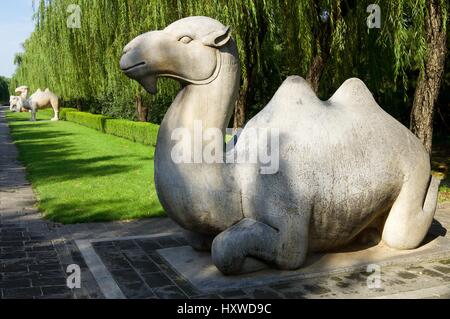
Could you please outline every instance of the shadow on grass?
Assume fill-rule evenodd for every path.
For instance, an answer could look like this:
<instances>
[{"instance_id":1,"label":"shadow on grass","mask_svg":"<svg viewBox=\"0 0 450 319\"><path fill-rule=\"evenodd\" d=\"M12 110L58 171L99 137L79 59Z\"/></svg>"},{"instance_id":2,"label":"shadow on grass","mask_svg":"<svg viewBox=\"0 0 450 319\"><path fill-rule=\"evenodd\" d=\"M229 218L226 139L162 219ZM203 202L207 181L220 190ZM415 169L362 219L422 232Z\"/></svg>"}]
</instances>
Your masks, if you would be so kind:
<instances>
[{"instance_id":1,"label":"shadow on grass","mask_svg":"<svg viewBox=\"0 0 450 319\"><path fill-rule=\"evenodd\" d=\"M122 220L129 220L139 216L139 218L161 217L165 216L162 208L157 202L142 204L142 207L135 207L136 211L130 211L130 206L128 202L121 200L89 200L73 201L66 203L61 202L50 198L46 198L39 203L42 208L50 208L44 214L47 219L65 224L72 224L81 222L104 222ZM144 215L142 212L146 212Z\"/></svg>"},{"instance_id":2,"label":"shadow on grass","mask_svg":"<svg viewBox=\"0 0 450 319\"><path fill-rule=\"evenodd\" d=\"M151 169L147 167L143 173L143 165L152 165L153 158L149 147L148 156L143 156L144 150L133 148L135 144L127 141L124 143L101 133L64 122L56 123L48 121L30 122L21 118L10 118L11 135L20 152L19 159L27 168L27 177L39 195L39 208L49 220L65 223L97 222L159 216L163 216L163 211L156 196L151 180Z\"/></svg>"},{"instance_id":3,"label":"shadow on grass","mask_svg":"<svg viewBox=\"0 0 450 319\"><path fill-rule=\"evenodd\" d=\"M110 161L122 158L126 161L130 160L129 156L126 157L121 155L109 156L100 156L81 159L70 159L70 157L81 155L86 155L77 150L71 143L66 142L62 143L57 141L58 138L71 136L75 134L50 131L46 131L45 127L49 122L42 121L34 123L32 127L28 125L22 126L15 124L12 130L12 134L16 144L20 151L19 159L29 168L30 172L29 176L32 182L36 180L42 185L46 180L54 182L87 177L107 176L136 169L133 165L123 164L111 164Z\"/></svg>"}]
</instances>

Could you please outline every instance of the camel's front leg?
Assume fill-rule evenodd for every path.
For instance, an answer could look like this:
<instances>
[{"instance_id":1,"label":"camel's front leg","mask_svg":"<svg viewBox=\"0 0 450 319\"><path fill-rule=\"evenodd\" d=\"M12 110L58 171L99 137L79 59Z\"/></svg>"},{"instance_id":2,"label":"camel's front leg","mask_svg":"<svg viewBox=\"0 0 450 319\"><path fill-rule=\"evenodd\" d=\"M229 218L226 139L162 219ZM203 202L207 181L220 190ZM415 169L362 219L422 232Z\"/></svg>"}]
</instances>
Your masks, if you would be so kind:
<instances>
[{"instance_id":1,"label":"camel's front leg","mask_svg":"<svg viewBox=\"0 0 450 319\"><path fill-rule=\"evenodd\" d=\"M31 121L34 122L36 121L36 115L37 111L34 107L31 111Z\"/></svg>"},{"instance_id":2,"label":"camel's front leg","mask_svg":"<svg viewBox=\"0 0 450 319\"><path fill-rule=\"evenodd\" d=\"M214 263L223 274L232 275L256 271L266 267L260 260L273 265L279 269L288 270L298 269L304 262L306 257L308 245L309 217L305 217L300 215L286 215L277 220L276 228L267 224L250 219L244 219L221 234L214 240L212 250L212 258Z\"/></svg>"},{"instance_id":3,"label":"camel's front leg","mask_svg":"<svg viewBox=\"0 0 450 319\"><path fill-rule=\"evenodd\" d=\"M59 106L59 102L54 100L52 100L51 103L54 113L54 118L53 116L52 121L59 121L59 112L60 110Z\"/></svg>"},{"instance_id":4,"label":"camel's front leg","mask_svg":"<svg viewBox=\"0 0 450 319\"><path fill-rule=\"evenodd\" d=\"M54 117L50 120L53 121L59 121L59 112L55 110L54 111Z\"/></svg>"}]
</instances>

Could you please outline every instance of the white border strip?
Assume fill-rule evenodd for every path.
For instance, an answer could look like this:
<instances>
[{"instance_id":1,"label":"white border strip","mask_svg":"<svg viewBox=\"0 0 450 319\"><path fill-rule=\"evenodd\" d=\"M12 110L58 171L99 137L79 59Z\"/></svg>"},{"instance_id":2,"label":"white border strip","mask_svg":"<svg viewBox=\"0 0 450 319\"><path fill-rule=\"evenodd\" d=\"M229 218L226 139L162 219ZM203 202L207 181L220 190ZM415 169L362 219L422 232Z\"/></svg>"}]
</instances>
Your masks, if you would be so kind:
<instances>
[{"instance_id":1,"label":"white border strip","mask_svg":"<svg viewBox=\"0 0 450 319\"><path fill-rule=\"evenodd\" d=\"M76 240L75 242L79 249L87 265L98 284L101 291L106 299L127 299L108 270L95 251L91 244L91 240Z\"/></svg>"},{"instance_id":2,"label":"white border strip","mask_svg":"<svg viewBox=\"0 0 450 319\"><path fill-rule=\"evenodd\" d=\"M84 259L86 264L94 277L101 291L106 299L127 299L116 282L113 277L96 252L92 245L94 243L116 241L123 241L139 239L148 239L182 234L179 232L171 232L169 233L162 233L150 235L132 236L112 238L76 240L74 241L80 251Z\"/></svg>"}]
</instances>

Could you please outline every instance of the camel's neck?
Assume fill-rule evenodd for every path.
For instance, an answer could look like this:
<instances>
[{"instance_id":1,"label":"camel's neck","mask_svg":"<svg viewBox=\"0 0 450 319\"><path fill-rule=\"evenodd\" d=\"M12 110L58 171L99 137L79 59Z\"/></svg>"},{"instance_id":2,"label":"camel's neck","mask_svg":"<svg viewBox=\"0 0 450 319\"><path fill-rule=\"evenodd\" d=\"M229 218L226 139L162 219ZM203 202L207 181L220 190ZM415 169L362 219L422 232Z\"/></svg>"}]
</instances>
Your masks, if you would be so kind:
<instances>
[{"instance_id":1,"label":"camel's neck","mask_svg":"<svg viewBox=\"0 0 450 319\"><path fill-rule=\"evenodd\" d=\"M210 128L219 128L224 136L234 109L234 105L238 94L240 74L240 68L234 44L231 48L223 50L220 55L220 71L218 76L215 80L208 84L202 85L187 85L180 91L167 113L161 127L162 133L165 137L160 142L164 143L166 148L169 145L174 146L177 142L170 139L175 129L181 129L189 131L194 139L194 133L198 133L201 127L203 133ZM221 141L216 141L218 149L223 146L223 140ZM211 141L204 141L211 146Z\"/></svg>"},{"instance_id":2,"label":"camel's neck","mask_svg":"<svg viewBox=\"0 0 450 319\"><path fill-rule=\"evenodd\" d=\"M20 96L23 100L27 100L28 96L28 91L23 91L20 95Z\"/></svg>"},{"instance_id":3,"label":"camel's neck","mask_svg":"<svg viewBox=\"0 0 450 319\"><path fill-rule=\"evenodd\" d=\"M231 51L221 50L221 63L219 75L215 80L208 84L200 85L188 85L181 90L168 111L160 128L155 158L155 183L159 198L168 215L178 222L183 228L207 234L217 234L242 219L239 193L234 184L232 165L222 164L220 159L224 146L224 135L211 140L211 136L207 136L212 128L217 134L219 129L224 134L232 115L239 88L240 69L235 45ZM205 161L203 150L207 148L219 151L219 162L209 163ZM173 155L181 143L184 154L187 150L187 156L183 155L183 161L176 162ZM198 147L198 140L203 143Z\"/></svg>"}]
</instances>

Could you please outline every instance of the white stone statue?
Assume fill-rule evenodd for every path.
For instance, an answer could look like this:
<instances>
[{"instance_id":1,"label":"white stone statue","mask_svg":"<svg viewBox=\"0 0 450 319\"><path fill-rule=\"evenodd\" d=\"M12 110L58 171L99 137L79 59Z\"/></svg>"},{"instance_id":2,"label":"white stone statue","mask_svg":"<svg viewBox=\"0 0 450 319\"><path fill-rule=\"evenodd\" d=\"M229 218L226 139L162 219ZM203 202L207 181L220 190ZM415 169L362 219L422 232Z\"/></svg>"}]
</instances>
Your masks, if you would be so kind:
<instances>
[{"instance_id":1,"label":"white stone statue","mask_svg":"<svg viewBox=\"0 0 450 319\"><path fill-rule=\"evenodd\" d=\"M20 93L20 99L15 101L15 110L18 112L24 109L28 110L32 113L31 118L32 121L36 121L36 114L39 109L43 109L51 107L53 108L54 114L52 121L59 121L59 98L47 88L44 92L40 88L32 95L28 98L28 86L21 86L16 89L16 93Z\"/></svg>"},{"instance_id":2,"label":"white stone statue","mask_svg":"<svg viewBox=\"0 0 450 319\"><path fill-rule=\"evenodd\" d=\"M21 96L10 96L10 111L15 112L32 112L24 107L24 101Z\"/></svg>"},{"instance_id":3,"label":"white stone statue","mask_svg":"<svg viewBox=\"0 0 450 319\"><path fill-rule=\"evenodd\" d=\"M14 111L16 110L17 104L20 98L19 96L10 96L9 103L10 111Z\"/></svg>"},{"instance_id":4,"label":"white stone statue","mask_svg":"<svg viewBox=\"0 0 450 319\"><path fill-rule=\"evenodd\" d=\"M357 79L347 80L328 101L320 101L304 78L293 76L284 82L268 105L247 124L237 140L235 147L237 155L254 155L268 145L260 142L257 149L247 147L255 129L270 129L279 132L279 168L275 174L263 174L264 164L216 163L210 164L194 160L195 152L191 153L193 163L173 161L173 151L179 144L175 134L181 128L192 135L199 124L203 130L220 129L224 135L231 118L239 90L240 69L237 49L229 28L208 17L190 17L175 22L163 30L148 32L131 41L125 48L120 67L126 75L142 84L150 94L156 92L158 77L168 77L178 81L183 85L161 124L155 156L155 182L159 198L168 215L186 230L188 240L195 249L211 249L214 264L225 274L236 274L258 270L267 265L287 270L297 269L303 265L308 252L329 251L350 243L366 231L377 231L385 244L393 248L404 250L418 248L427 233L436 210L439 181L430 175L430 158L421 143L410 131L381 108L363 82ZM204 137L203 141L221 150L224 146L223 140Z\"/></svg>"}]
</instances>

